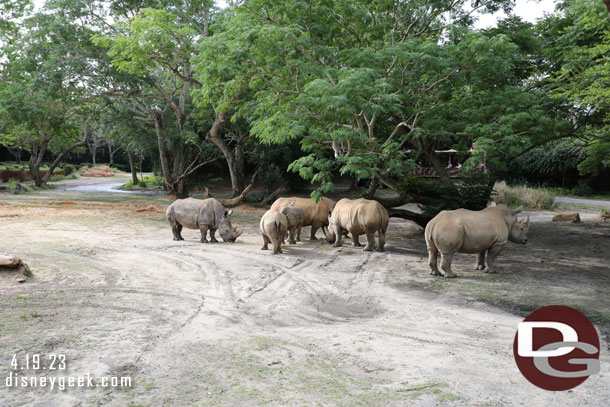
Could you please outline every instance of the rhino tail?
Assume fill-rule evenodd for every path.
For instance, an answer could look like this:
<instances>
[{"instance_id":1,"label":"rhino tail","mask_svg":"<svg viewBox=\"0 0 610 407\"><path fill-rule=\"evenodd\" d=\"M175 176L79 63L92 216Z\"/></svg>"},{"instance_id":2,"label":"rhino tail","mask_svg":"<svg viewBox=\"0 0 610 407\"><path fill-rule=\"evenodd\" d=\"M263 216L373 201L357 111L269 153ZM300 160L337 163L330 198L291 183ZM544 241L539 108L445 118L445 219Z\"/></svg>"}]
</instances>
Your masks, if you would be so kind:
<instances>
[{"instance_id":1,"label":"rhino tail","mask_svg":"<svg viewBox=\"0 0 610 407\"><path fill-rule=\"evenodd\" d=\"M433 232L435 224L435 222L431 221L426 225L425 232L425 240L428 247L430 247L434 245L434 243L432 237Z\"/></svg>"}]
</instances>

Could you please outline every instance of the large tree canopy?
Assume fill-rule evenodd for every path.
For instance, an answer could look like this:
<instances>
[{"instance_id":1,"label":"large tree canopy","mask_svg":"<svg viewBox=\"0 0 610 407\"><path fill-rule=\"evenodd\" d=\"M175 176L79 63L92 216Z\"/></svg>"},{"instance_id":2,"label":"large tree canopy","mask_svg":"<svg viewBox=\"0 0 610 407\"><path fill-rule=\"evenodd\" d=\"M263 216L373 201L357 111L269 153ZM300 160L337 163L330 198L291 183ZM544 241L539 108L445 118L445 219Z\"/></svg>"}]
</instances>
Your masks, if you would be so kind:
<instances>
[{"instance_id":1,"label":"large tree canopy","mask_svg":"<svg viewBox=\"0 0 610 407\"><path fill-rule=\"evenodd\" d=\"M510 175L510 162L530 154L541 165L551 163L568 151L578 151L578 160L568 160L571 169L577 164L583 173L594 173L610 165L608 130L608 70L609 19L602 2L594 0L563 0L556 11L533 25L511 15L512 0L426 0L422 1L364 0L315 1L241 0L219 10L211 1L92 1L52 0L33 15L25 2L2 1L0 7L10 13L4 21L0 115L3 144L27 149L36 161L43 158L37 151L43 145L57 156L80 142L86 123L102 124L128 150L153 152L170 194L186 195L189 180L200 167L222 158L236 196L246 189L248 175L261 174L268 181L279 168L274 150L283 151L281 170L294 172L315 185L314 198L330 192L338 180L349 179L353 187L363 180L368 187L362 194L380 199L390 208L406 202L429 204L446 192L471 191L466 178L456 184L447 179L446 162L436 151L454 148L465 158L463 173L484 161L493 175ZM510 14L493 29L474 30L475 15L501 9ZM444 186L436 188L416 175L419 167L432 167ZM377 187L386 185L395 192L381 199ZM137 135L115 133L137 128ZM130 118L141 122L139 127L128 123ZM547 150L553 157L539 157Z\"/></svg>"}]
</instances>

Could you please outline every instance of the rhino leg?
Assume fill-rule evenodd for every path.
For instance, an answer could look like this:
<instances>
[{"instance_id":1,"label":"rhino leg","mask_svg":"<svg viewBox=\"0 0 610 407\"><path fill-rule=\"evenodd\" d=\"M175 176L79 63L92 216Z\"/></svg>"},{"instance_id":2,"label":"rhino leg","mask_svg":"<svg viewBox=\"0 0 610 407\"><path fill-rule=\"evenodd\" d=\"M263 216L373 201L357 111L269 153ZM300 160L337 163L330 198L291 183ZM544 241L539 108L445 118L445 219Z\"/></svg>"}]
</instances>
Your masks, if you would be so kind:
<instances>
[{"instance_id":1,"label":"rhino leg","mask_svg":"<svg viewBox=\"0 0 610 407\"><path fill-rule=\"evenodd\" d=\"M316 236L315 235L317 231L320 227L321 225L318 223L312 223L311 228L310 240L317 240Z\"/></svg>"},{"instance_id":2,"label":"rhino leg","mask_svg":"<svg viewBox=\"0 0 610 407\"><path fill-rule=\"evenodd\" d=\"M353 240L353 246L356 247L360 247L362 246L359 240L359 235L352 234Z\"/></svg>"},{"instance_id":3,"label":"rhino leg","mask_svg":"<svg viewBox=\"0 0 610 407\"><path fill-rule=\"evenodd\" d=\"M368 232L366 233L367 243L363 250L366 251L372 251L375 245L375 236L374 232Z\"/></svg>"},{"instance_id":4,"label":"rhino leg","mask_svg":"<svg viewBox=\"0 0 610 407\"><path fill-rule=\"evenodd\" d=\"M274 256L276 254L282 253L281 246L284 236L277 236L276 238L272 239L273 247L273 252Z\"/></svg>"},{"instance_id":5,"label":"rhino leg","mask_svg":"<svg viewBox=\"0 0 610 407\"><path fill-rule=\"evenodd\" d=\"M343 236L342 232L343 230L344 229L337 225L336 228L336 230L334 231L336 235L336 239L334 244L332 245L335 247L340 247L341 245L341 241Z\"/></svg>"},{"instance_id":6,"label":"rhino leg","mask_svg":"<svg viewBox=\"0 0 610 407\"><path fill-rule=\"evenodd\" d=\"M173 240L177 241L184 240L181 235L182 225L176 222L174 222L174 224L172 226L172 232L174 237Z\"/></svg>"},{"instance_id":7,"label":"rhino leg","mask_svg":"<svg viewBox=\"0 0 610 407\"><path fill-rule=\"evenodd\" d=\"M264 233L263 235L263 239L264 243L261 249L262 250L268 250L268 244L272 242L271 241Z\"/></svg>"},{"instance_id":8,"label":"rhino leg","mask_svg":"<svg viewBox=\"0 0 610 407\"><path fill-rule=\"evenodd\" d=\"M385 241L385 232L381 227L378 231L378 246L377 251L382 252L384 251Z\"/></svg>"},{"instance_id":9,"label":"rhino leg","mask_svg":"<svg viewBox=\"0 0 610 407\"><path fill-rule=\"evenodd\" d=\"M438 252L435 247L428 250L429 257L428 255L428 264L431 270L430 274L436 276L440 276L442 275L438 269L437 261L438 257Z\"/></svg>"},{"instance_id":10,"label":"rhino leg","mask_svg":"<svg viewBox=\"0 0 610 407\"><path fill-rule=\"evenodd\" d=\"M217 243L218 241L215 236L215 233L217 229L213 229L211 228L209 229L210 233L210 242Z\"/></svg>"},{"instance_id":11,"label":"rhino leg","mask_svg":"<svg viewBox=\"0 0 610 407\"><path fill-rule=\"evenodd\" d=\"M445 278L453 278L457 276L451 269L451 265L452 261L453 253L449 253L445 254L441 253L441 268L443 269Z\"/></svg>"},{"instance_id":12,"label":"rhino leg","mask_svg":"<svg viewBox=\"0 0 610 407\"><path fill-rule=\"evenodd\" d=\"M203 243L208 243L208 241L206 237L208 229L208 226L206 225L200 225L199 228L201 233L201 237L200 242Z\"/></svg>"},{"instance_id":13,"label":"rhino leg","mask_svg":"<svg viewBox=\"0 0 610 407\"><path fill-rule=\"evenodd\" d=\"M296 227L293 227L289 229L289 244L296 244L295 236L296 234Z\"/></svg>"},{"instance_id":14,"label":"rhino leg","mask_svg":"<svg viewBox=\"0 0 610 407\"><path fill-rule=\"evenodd\" d=\"M486 251L484 250L477 254L477 264L475 268L477 270L483 270L485 269L485 265Z\"/></svg>"},{"instance_id":15,"label":"rhino leg","mask_svg":"<svg viewBox=\"0 0 610 407\"><path fill-rule=\"evenodd\" d=\"M487 255L487 266L482 270L486 273L496 273L494 272L496 271L492 270L493 263L494 263L497 256L502 250L504 246L505 245L500 245L502 246L496 246L489 249Z\"/></svg>"},{"instance_id":16,"label":"rhino leg","mask_svg":"<svg viewBox=\"0 0 610 407\"><path fill-rule=\"evenodd\" d=\"M300 242L301 240L301 230L302 226L300 224L298 228L297 227L296 237L296 241Z\"/></svg>"}]
</instances>

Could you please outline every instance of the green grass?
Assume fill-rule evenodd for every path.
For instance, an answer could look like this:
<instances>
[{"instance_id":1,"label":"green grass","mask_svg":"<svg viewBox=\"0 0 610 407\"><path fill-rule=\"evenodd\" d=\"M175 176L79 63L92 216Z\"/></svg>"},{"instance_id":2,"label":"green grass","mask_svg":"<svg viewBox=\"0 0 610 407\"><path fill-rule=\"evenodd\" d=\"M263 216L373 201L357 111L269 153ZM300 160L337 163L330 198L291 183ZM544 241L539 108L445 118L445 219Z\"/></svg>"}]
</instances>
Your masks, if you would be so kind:
<instances>
[{"instance_id":1,"label":"green grass","mask_svg":"<svg viewBox=\"0 0 610 407\"><path fill-rule=\"evenodd\" d=\"M132 181L130 181L120 187L120 189L127 190L158 190L163 189L164 185L164 181L163 177L159 176L152 175L144 177L144 179L139 181L135 186Z\"/></svg>"},{"instance_id":2,"label":"green grass","mask_svg":"<svg viewBox=\"0 0 610 407\"><path fill-rule=\"evenodd\" d=\"M51 182L57 182L65 180L77 179L79 177L75 174L77 173L72 173L69 175L52 175L49 180Z\"/></svg>"}]
</instances>

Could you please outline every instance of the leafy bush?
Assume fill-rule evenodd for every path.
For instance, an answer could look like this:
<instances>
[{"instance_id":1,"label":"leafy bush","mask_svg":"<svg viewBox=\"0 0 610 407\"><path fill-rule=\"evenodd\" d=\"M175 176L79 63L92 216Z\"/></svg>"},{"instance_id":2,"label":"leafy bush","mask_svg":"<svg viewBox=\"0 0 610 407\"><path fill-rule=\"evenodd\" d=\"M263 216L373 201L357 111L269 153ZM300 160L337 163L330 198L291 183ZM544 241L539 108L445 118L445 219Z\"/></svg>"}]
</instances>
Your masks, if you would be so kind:
<instances>
[{"instance_id":1,"label":"leafy bush","mask_svg":"<svg viewBox=\"0 0 610 407\"><path fill-rule=\"evenodd\" d=\"M592 187L584 180L579 180L574 188L572 188L571 193L575 195L582 196L590 196L594 194L594 191Z\"/></svg>"},{"instance_id":2,"label":"leafy bush","mask_svg":"<svg viewBox=\"0 0 610 407\"><path fill-rule=\"evenodd\" d=\"M463 174L462 179L452 181L448 180L443 181L439 184L434 184L427 181L428 186L424 187L429 191L431 187L433 190L432 199L426 205L423 211L423 215L428 218L432 218L441 211L446 210L452 210L461 208L473 210L480 210L486 207L491 197L494 181L488 175L481 172L474 172L467 174Z\"/></svg>"},{"instance_id":3,"label":"leafy bush","mask_svg":"<svg viewBox=\"0 0 610 407\"><path fill-rule=\"evenodd\" d=\"M547 189L530 187L525 185L521 186L512 187L502 181L494 184L494 190L496 194L493 200L497 203L502 203L510 207L517 207L522 205L527 209L553 209L555 205L552 192Z\"/></svg>"},{"instance_id":4,"label":"leafy bush","mask_svg":"<svg viewBox=\"0 0 610 407\"><path fill-rule=\"evenodd\" d=\"M19 181L12 179L8 181L8 189L10 193L15 194L23 194L29 191L29 188L25 185L20 183Z\"/></svg>"},{"instance_id":5,"label":"leafy bush","mask_svg":"<svg viewBox=\"0 0 610 407\"><path fill-rule=\"evenodd\" d=\"M76 171L76 168L71 164L65 164L63 167L64 173L67 177L68 176L72 174Z\"/></svg>"}]
</instances>

